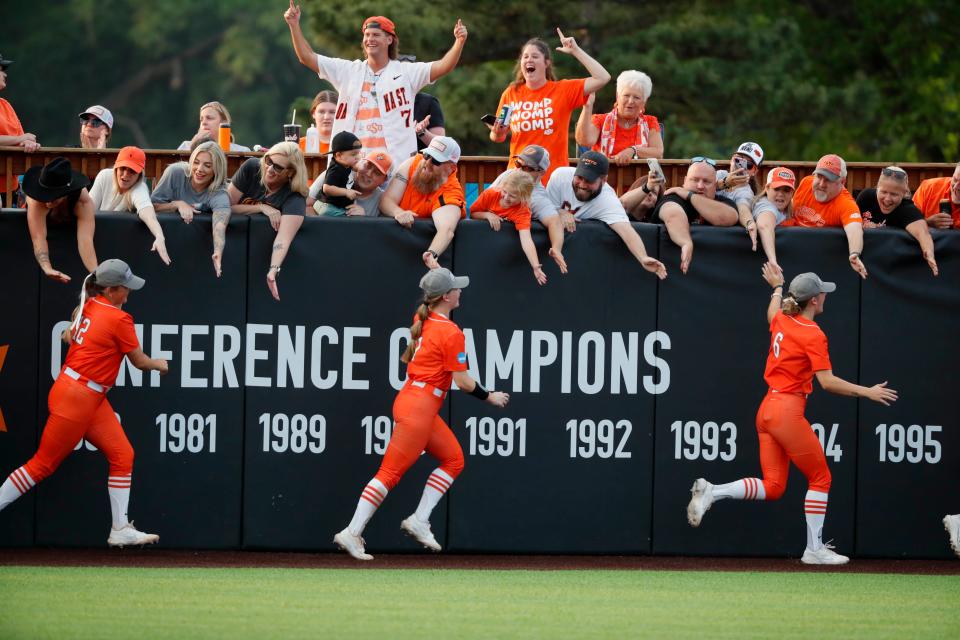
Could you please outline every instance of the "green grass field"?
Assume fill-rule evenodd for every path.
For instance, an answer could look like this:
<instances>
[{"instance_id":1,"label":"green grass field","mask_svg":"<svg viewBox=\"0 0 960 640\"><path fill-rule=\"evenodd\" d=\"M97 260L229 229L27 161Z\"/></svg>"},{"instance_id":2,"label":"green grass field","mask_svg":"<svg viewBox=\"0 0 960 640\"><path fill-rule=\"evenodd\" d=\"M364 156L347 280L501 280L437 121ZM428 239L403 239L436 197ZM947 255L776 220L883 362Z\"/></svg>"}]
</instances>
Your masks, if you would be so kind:
<instances>
[{"instance_id":1,"label":"green grass field","mask_svg":"<svg viewBox=\"0 0 960 640\"><path fill-rule=\"evenodd\" d=\"M266 569L159 569L0 567L0 638L258 638L291 637L359 638L613 638L655 637L760 638L960 638L960 577L862 574L635 571L549 571Z\"/></svg>"}]
</instances>

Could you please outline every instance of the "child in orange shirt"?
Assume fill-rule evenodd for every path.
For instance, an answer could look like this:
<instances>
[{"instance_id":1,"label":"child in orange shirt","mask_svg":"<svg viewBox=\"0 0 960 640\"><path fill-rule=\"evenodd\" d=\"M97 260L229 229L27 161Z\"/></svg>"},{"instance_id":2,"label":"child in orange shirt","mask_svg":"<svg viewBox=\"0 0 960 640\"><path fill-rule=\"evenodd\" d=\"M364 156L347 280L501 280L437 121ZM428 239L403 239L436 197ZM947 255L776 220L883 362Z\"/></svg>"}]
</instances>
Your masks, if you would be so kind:
<instances>
[{"instance_id":1,"label":"child in orange shirt","mask_svg":"<svg viewBox=\"0 0 960 640\"><path fill-rule=\"evenodd\" d=\"M486 189L471 207L470 212L473 218L479 220L487 220L494 231L500 231L501 219L507 219L515 225L519 235L521 247L531 266L536 281L541 285L546 284L547 278L542 268L531 234L531 212L529 205L534 185L533 179L526 172L512 171L506 175L499 186Z\"/></svg>"}]
</instances>

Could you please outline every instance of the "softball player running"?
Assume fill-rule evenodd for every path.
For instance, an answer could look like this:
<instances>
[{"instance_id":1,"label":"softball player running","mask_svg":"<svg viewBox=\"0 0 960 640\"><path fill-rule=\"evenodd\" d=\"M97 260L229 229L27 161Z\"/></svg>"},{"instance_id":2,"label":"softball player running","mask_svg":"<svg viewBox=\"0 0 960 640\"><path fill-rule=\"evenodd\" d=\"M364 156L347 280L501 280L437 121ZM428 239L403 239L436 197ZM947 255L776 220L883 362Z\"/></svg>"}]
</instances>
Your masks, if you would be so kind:
<instances>
[{"instance_id":1,"label":"softball player running","mask_svg":"<svg viewBox=\"0 0 960 640\"><path fill-rule=\"evenodd\" d=\"M36 454L26 463L11 473L0 488L0 511L54 472L83 437L106 455L109 463L108 491L112 516L112 527L107 541L110 546L140 545L158 542L158 535L139 532L127 518L134 452L106 396L117 375L124 356L135 366L143 371L156 370L162 375L168 372L167 360L148 358L141 349L131 315L121 310L131 291L142 288L146 281L134 275L126 263L115 258L102 263L85 280L80 303L71 326L64 334L64 340L71 344L65 362L48 396L49 415Z\"/></svg>"},{"instance_id":2,"label":"softball player running","mask_svg":"<svg viewBox=\"0 0 960 640\"><path fill-rule=\"evenodd\" d=\"M827 507L831 478L822 446L804 415L805 400L812 390L812 379L815 375L824 390L841 395L863 397L887 405L897 399L897 392L886 387L886 381L868 388L853 384L833 375L825 334L813 320L824 310L826 294L835 291L836 284L822 281L814 272L801 274L792 279L787 297L782 297L783 277L771 263L765 263L762 270L763 277L774 289L767 311L771 340L764 377L769 388L756 417L763 479L745 478L726 484L714 485L702 478L695 481L687 511L688 522L694 527L699 526L705 513L715 501L727 498L746 500L775 500L781 497L786 487L790 461L794 463L808 479L805 507L807 544L801 560L805 564L824 565L845 564L850 558L834 552L831 545L822 543L822 529Z\"/></svg>"},{"instance_id":3,"label":"softball player running","mask_svg":"<svg viewBox=\"0 0 960 640\"><path fill-rule=\"evenodd\" d=\"M401 529L431 551L440 551L441 547L432 534L429 522L431 512L465 466L463 452L454 434L438 414L453 379L459 389L502 409L509 401L508 393L486 390L466 373L468 366L463 332L450 319L450 312L460 305L461 290L469 284L469 277L456 277L448 269L438 268L428 272L420 281L423 299L416 312L411 330L411 340L401 359L408 364L406 381L393 404L394 429L379 470L362 491L354 516L347 527L335 535L334 542L357 560L373 560L365 551L362 532L376 510L405 473L425 450L441 462L428 478L419 505L413 514L401 522Z\"/></svg>"}]
</instances>

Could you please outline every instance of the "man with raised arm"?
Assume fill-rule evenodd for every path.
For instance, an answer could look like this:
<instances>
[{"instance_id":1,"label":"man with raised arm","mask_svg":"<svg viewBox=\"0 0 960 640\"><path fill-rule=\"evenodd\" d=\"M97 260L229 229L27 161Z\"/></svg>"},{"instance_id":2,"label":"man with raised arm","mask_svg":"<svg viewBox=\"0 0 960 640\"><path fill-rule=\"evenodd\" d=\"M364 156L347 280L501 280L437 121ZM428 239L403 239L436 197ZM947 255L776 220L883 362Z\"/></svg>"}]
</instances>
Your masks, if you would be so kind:
<instances>
[{"instance_id":1,"label":"man with raised arm","mask_svg":"<svg viewBox=\"0 0 960 640\"><path fill-rule=\"evenodd\" d=\"M399 40L394 22L383 16L371 16L362 25L362 45L367 59L350 61L320 55L313 51L303 34L300 26L301 8L290 0L290 6L283 16L290 29L295 52L300 62L333 85L339 95L332 136L344 130L353 133L359 138L367 155L378 149L387 151L397 162L402 162L417 153L416 122L413 111L415 95L424 87L452 71L457 65L467 38L467 30L459 18L453 30L454 44L441 59L431 62L402 62L397 60Z\"/></svg>"}]
</instances>

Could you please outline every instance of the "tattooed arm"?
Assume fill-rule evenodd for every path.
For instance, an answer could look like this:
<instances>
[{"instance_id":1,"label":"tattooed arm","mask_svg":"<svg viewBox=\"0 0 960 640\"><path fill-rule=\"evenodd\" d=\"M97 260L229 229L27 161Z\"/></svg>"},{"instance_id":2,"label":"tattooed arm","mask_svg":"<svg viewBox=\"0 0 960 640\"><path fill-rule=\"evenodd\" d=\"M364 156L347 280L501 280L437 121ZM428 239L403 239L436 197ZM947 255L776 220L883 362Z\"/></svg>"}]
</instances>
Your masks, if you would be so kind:
<instances>
[{"instance_id":1,"label":"tattooed arm","mask_svg":"<svg viewBox=\"0 0 960 640\"><path fill-rule=\"evenodd\" d=\"M27 202L27 216L28 226L34 250L34 254L38 264L45 275L51 279L66 283L70 281L69 276L54 269L50 261L48 245L46 237L47 233L46 217L49 211L43 204L28 197Z\"/></svg>"},{"instance_id":2,"label":"tattooed arm","mask_svg":"<svg viewBox=\"0 0 960 640\"><path fill-rule=\"evenodd\" d=\"M230 218L230 209L224 210L217 210L213 212L212 217L213 254L212 259L217 277L219 278L222 273L222 257L225 245L225 236L226 228Z\"/></svg>"},{"instance_id":3,"label":"tattooed arm","mask_svg":"<svg viewBox=\"0 0 960 640\"><path fill-rule=\"evenodd\" d=\"M267 285L271 293L276 300L280 300L277 284L277 278L290 246L293 240L303 223L304 217L297 215L282 215L278 232L272 250L269 268L267 274Z\"/></svg>"}]
</instances>

